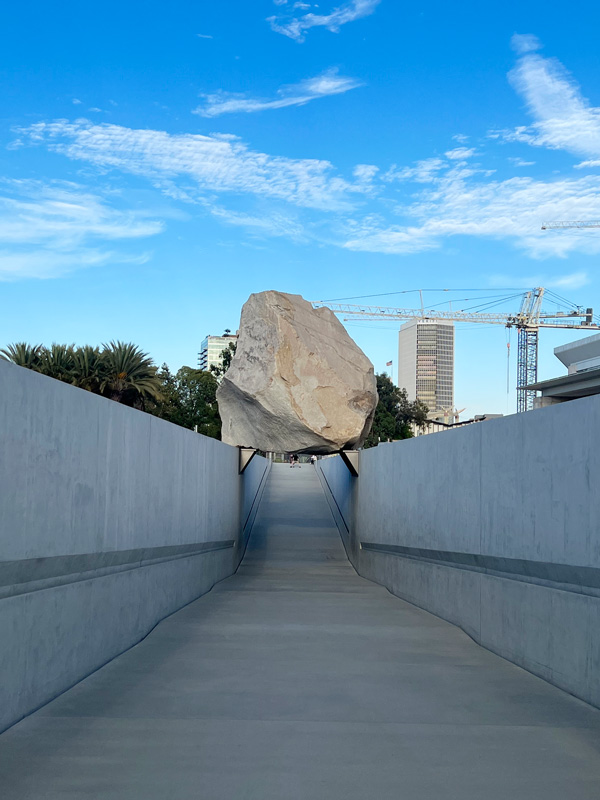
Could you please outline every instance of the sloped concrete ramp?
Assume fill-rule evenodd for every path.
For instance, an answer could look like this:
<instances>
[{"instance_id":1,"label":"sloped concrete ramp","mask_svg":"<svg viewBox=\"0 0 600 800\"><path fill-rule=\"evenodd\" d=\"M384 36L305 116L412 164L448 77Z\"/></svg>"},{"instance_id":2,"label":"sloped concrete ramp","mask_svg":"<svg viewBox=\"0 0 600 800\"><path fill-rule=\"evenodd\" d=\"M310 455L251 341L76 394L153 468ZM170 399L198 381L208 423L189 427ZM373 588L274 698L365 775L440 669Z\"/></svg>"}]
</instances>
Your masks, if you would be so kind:
<instances>
[{"instance_id":1,"label":"sloped concrete ramp","mask_svg":"<svg viewBox=\"0 0 600 800\"><path fill-rule=\"evenodd\" d=\"M47 800L95 798L106 800L337 800L476 800L597 800L600 795L600 712L477 646L459 629L390 595L385 589L358 577L347 560L314 469L274 465L245 558L237 574L216 586L211 592L161 623L145 640L0 737L0 796L5 800Z\"/></svg>"}]
</instances>

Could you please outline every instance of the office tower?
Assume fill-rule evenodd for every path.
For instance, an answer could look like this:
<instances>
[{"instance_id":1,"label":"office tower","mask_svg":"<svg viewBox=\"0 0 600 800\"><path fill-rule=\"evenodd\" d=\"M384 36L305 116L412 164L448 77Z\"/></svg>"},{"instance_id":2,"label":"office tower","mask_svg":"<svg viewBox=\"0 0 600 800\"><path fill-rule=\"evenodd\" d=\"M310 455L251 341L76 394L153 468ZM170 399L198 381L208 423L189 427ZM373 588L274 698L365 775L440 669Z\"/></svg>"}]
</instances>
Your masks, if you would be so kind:
<instances>
[{"instance_id":1,"label":"office tower","mask_svg":"<svg viewBox=\"0 0 600 800\"><path fill-rule=\"evenodd\" d=\"M409 400L421 400L433 412L454 407L453 385L454 369L454 326L452 322L423 320L410 320L401 326L399 334L398 387L406 389Z\"/></svg>"},{"instance_id":2,"label":"office tower","mask_svg":"<svg viewBox=\"0 0 600 800\"><path fill-rule=\"evenodd\" d=\"M221 366L222 362L222 351L228 348L231 342L236 343L238 338L237 334L229 334L231 335L215 336L207 335L201 344L201 349L198 355L198 368L209 372L211 365Z\"/></svg>"}]
</instances>

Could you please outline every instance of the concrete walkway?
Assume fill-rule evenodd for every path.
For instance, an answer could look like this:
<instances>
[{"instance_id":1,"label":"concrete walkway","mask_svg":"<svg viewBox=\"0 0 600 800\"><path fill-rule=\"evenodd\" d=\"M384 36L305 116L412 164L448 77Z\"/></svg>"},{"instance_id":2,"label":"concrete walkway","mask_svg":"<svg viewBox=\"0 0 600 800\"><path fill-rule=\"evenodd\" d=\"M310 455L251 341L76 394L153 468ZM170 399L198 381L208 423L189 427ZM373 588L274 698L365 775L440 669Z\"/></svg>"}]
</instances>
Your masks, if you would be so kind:
<instances>
[{"instance_id":1,"label":"concrete walkway","mask_svg":"<svg viewBox=\"0 0 600 800\"><path fill-rule=\"evenodd\" d=\"M164 622L141 643L0 737L0 796L5 800L46 800L96 798L108 800L400 800L597 800L600 796L600 712L475 645L462 631L390 595L386 590L357 576L347 560L314 470L275 465L269 479L246 558L237 574Z\"/></svg>"}]
</instances>

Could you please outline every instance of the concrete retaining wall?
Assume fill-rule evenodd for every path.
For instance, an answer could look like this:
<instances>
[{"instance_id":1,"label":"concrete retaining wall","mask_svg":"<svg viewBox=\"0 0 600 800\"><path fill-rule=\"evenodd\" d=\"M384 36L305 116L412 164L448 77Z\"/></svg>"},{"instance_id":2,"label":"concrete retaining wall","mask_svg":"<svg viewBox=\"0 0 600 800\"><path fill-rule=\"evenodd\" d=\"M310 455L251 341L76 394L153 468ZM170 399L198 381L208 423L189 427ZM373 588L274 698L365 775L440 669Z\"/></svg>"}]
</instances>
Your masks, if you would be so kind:
<instances>
[{"instance_id":1,"label":"concrete retaining wall","mask_svg":"<svg viewBox=\"0 0 600 800\"><path fill-rule=\"evenodd\" d=\"M350 557L360 574L386 586L395 594L464 628L477 642L590 703L600 705L600 397L593 397L402 442L381 445L360 454L359 478L352 479L339 457L319 461L319 470Z\"/></svg>"},{"instance_id":2,"label":"concrete retaining wall","mask_svg":"<svg viewBox=\"0 0 600 800\"><path fill-rule=\"evenodd\" d=\"M0 731L40 706L143 638L159 621L210 589L215 583L234 572L242 556L269 465L264 458L255 457L242 477L238 475L238 450L145 414L0 360Z\"/></svg>"}]
</instances>

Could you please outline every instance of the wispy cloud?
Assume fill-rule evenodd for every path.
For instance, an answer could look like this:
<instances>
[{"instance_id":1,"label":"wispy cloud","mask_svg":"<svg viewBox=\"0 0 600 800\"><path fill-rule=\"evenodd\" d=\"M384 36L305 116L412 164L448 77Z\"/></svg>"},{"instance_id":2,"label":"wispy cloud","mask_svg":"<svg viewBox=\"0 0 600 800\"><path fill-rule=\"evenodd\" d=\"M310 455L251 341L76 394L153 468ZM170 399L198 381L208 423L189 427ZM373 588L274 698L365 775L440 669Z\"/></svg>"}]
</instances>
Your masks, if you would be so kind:
<instances>
[{"instance_id":1,"label":"wispy cloud","mask_svg":"<svg viewBox=\"0 0 600 800\"><path fill-rule=\"evenodd\" d=\"M523 159L519 157L509 157L507 160L517 167L523 167L532 166L536 163L533 161L528 161Z\"/></svg>"},{"instance_id":2,"label":"wispy cloud","mask_svg":"<svg viewBox=\"0 0 600 800\"><path fill-rule=\"evenodd\" d=\"M78 186L70 183L44 183L37 181L3 181L0 185L0 279L7 280L26 277L54 277L76 269L112 261L119 263L134 261L139 264L149 257L146 253L128 254L105 248L108 240L113 243L152 236L164 230L161 222L130 211L113 209L104 198L90 193Z\"/></svg>"},{"instance_id":3,"label":"wispy cloud","mask_svg":"<svg viewBox=\"0 0 600 800\"><path fill-rule=\"evenodd\" d=\"M194 204L225 224L238 226L258 236L287 236L296 240L317 239L352 250L397 254L421 252L441 247L456 236L509 242L533 258L600 253L600 238L594 232L578 231L576 235L541 230L542 220L600 218L600 174L581 171L600 166L600 148L597 155L589 123L581 150L586 155L574 177L549 180L522 176L503 180L492 177L493 171L485 168L486 150L468 146L466 134L458 134L443 156L436 155L405 165L356 164L349 175L342 175L330 161L284 157L255 150L231 134L170 134L164 131L135 129L81 120L37 123L21 130L15 146L42 145L71 159L94 165L102 172L111 169L143 177L175 202ZM512 82L530 97L538 121L526 131L529 138L537 136L536 143L570 141L566 133L579 115L592 122L597 113L577 95L574 82L551 61L541 58L535 49L540 44L531 38L512 42L521 55ZM351 79L328 73L282 90L276 99L215 98L202 109L209 117L232 110L226 103L241 103L247 111L348 90ZM511 155L513 167L528 167L532 163ZM571 282L582 279L579 272L569 273ZM564 129L557 125L560 113L566 121Z\"/></svg>"},{"instance_id":4,"label":"wispy cloud","mask_svg":"<svg viewBox=\"0 0 600 800\"><path fill-rule=\"evenodd\" d=\"M521 34L515 33L511 39L511 48L520 55L541 49L541 43L537 36L530 34Z\"/></svg>"},{"instance_id":5,"label":"wispy cloud","mask_svg":"<svg viewBox=\"0 0 600 800\"><path fill-rule=\"evenodd\" d=\"M303 80L297 84L285 86L279 89L275 99L266 99L254 98L244 95L221 92L214 94L203 95L205 102L194 110L195 113L205 117L214 117L229 113L248 113L304 105L313 100L329 96L341 94L364 85L361 81L339 75L336 69L331 69L315 77Z\"/></svg>"},{"instance_id":6,"label":"wispy cloud","mask_svg":"<svg viewBox=\"0 0 600 800\"><path fill-rule=\"evenodd\" d=\"M358 220L350 220L346 226L347 238L343 245L348 250L392 254L408 254L437 249L440 245L436 238L418 224L411 226L390 225L385 218L377 214L372 214Z\"/></svg>"},{"instance_id":7,"label":"wispy cloud","mask_svg":"<svg viewBox=\"0 0 600 800\"><path fill-rule=\"evenodd\" d=\"M510 241L533 257L562 256L575 251L587 253L600 252L600 236L555 236L539 229L544 218L600 218L600 174L548 181L525 177L489 181L490 172L476 165L468 166L464 158L427 158L408 167L394 167L381 175L375 164L356 165L351 179L342 178L329 161L287 158L254 151L235 136L222 134L207 136L132 129L114 125L63 121L37 123L21 131L22 142L42 144L72 159L88 162L104 170L111 168L146 177L151 184L175 201L199 204L224 222L267 234L295 237L315 226L323 230L328 241L336 241L335 229L347 231L339 243L347 249L389 253L412 253L440 247L449 237L464 236ZM214 193L228 193L261 201L261 213L227 209L215 202ZM267 204L283 200L293 207L320 212L318 218L292 224L290 216ZM424 185L416 194L390 195L386 187L405 180ZM379 198L383 203L378 214L371 211L348 221L348 214Z\"/></svg>"},{"instance_id":8,"label":"wispy cloud","mask_svg":"<svg viewBox=\"0 0 600 800\"><path fill-rule=\"evenodd\" d=\"M285 237L297 242L302 241L306 238L304 227L299 221L291 216L279 212L267 213L261 216L254 215L225 208L221 206L207 204L207 208L211 215L227 224L244 228L252 234L261 238L280 237Z\"/></svg>"},{"instance_id":9,"label":"wispy cloud","mask_svg":"<svg viewBox=\"0 0 600 800\"><path fill-rule=\"evenodd\" d=\"M206 39L213 39L213 36L211 35L198 33L196 34L197 38Z\"/></svg>"},{"instance_id":10,"label":"wispy cloud","mask_svg":"<svg viewBox=\"0 0 600 800\"><path fill-rule=\"evenodd\" d=\"M303 42L307 31L315 27L323 27L332 32L338 32L343 25L361 18L371 15L382 0L353 0L335 8L328 14L316 14L312 12L300 14L296 12L320 7L316 4L300 3L289 4L275 1L275 5L291 7L288 13L284 11L267 19L273 30L299 42Z\"/></svg>"},{"instance_id":11,"label":"wispy cloud","mask_svg":"<svg viewBox=\"0 0 600 800\"><path fill-rule=\"evenodd\" d=\"M439 172L447 163L442 159L437 157L433 157L416 162L413 166L400 168L395 164L383 175L383 179L388 182L395 181L413 181L419 183L432 183L436 178Z\"/></svg>"},{"instance_id":12,"label":"wispy cloud","mask_svg":"<svg viewBox=\"0 0 600 800\"><path fill-rule=\"evenodd\" d=\"M600 252L600 236L548 236L539 229L545 216L560 218L592 218L600 215L600 176L588 176L577 179L564 179L551 182L537 181L531 178L513 178L503 181L486 181L484 171L464 168L459 165L448 169L434 178L432 188L425 190L411 203L401 207L401 213L406 219L405 224L390 224L387 219L371 216L351 222L344 247L353 250L389 253L412 253L440 247L446 239L457 235L510 241L533 257L564 256L573 251L592 253Z\"/></svg>"},{"instance_id":13,"label":"wispy cloud","mask_svg":"<svg viewBox=\"0 0 600 800\"><path fill-rule=\"evenodd\" d=\"M329 161L312 159L295 159L270 155L252 150L235 136L222 134L202 135L169 133L153 130L138 130L110 124L96 124L83 119L73 122L60 120L49 123L37 123L20 131L23 143L42 144L73 159L85 161L103 168L115 168L159 182L176 178L191 179L199 191L236 192L283 200L297 206L331 211L348 209L353 205L351 193L363 191L361 187L339 177Z\"/></svg>"},{"instance_id":14,"label":"wispy cloud","mask_svg":"<svg viewBox=\"0 0 600 800\"><path fill-rule=\"evenodd\" d=\"M476 150L473 148L462 147L458 147L445 152L445 156L449 159L454 160L465 160L472 157L476 154Z\"/></svg>"},{"instance_id":15,"label":"wispy cloud","mask_svg":"<svg viewBox=\"0 0 600 800\"><path fill-rule=\"evenodd\" d=\"M522 54L509 77L513 86L522 97L533 120L531 125L518 127L513 130L491 132L506 141L523 142L533 146L565 150L588 159L598 159L600 155L600 108L592 106L582 93L577 83L557 59L543 57L534 51L541 46L535 37L528 35L513 36L513 45L517 42L516 50Z\"/></svg>"},{"instance_id":16,"label":"wispy cloud","mask_svg":"<svg viewBox=\"0 0 600 800\"><path fill-rule=\"evenodd\" d=\"M375 177L379 171L379 167L373 165L363 164L359 164L354 168L353 173L354 177L358 180L362 182L371 182Z\"/></svg>"},{"instance_id":17,"label":"wispy cloud","mask_svg":"<svg viewBox=\"0 0 600 800\"><path fill-rule=\"evenodd\" d=\"M110 263L119 264L143 264L150 260L151 253L142 253L132 256L120 252L103 249L88 248L79 251L65 252L49 249L22 251L0 248L0 281L11 281L27 279L48 279L62 277L73 272L92 267L104 266Z\"/></svg>"}]
</instances>

